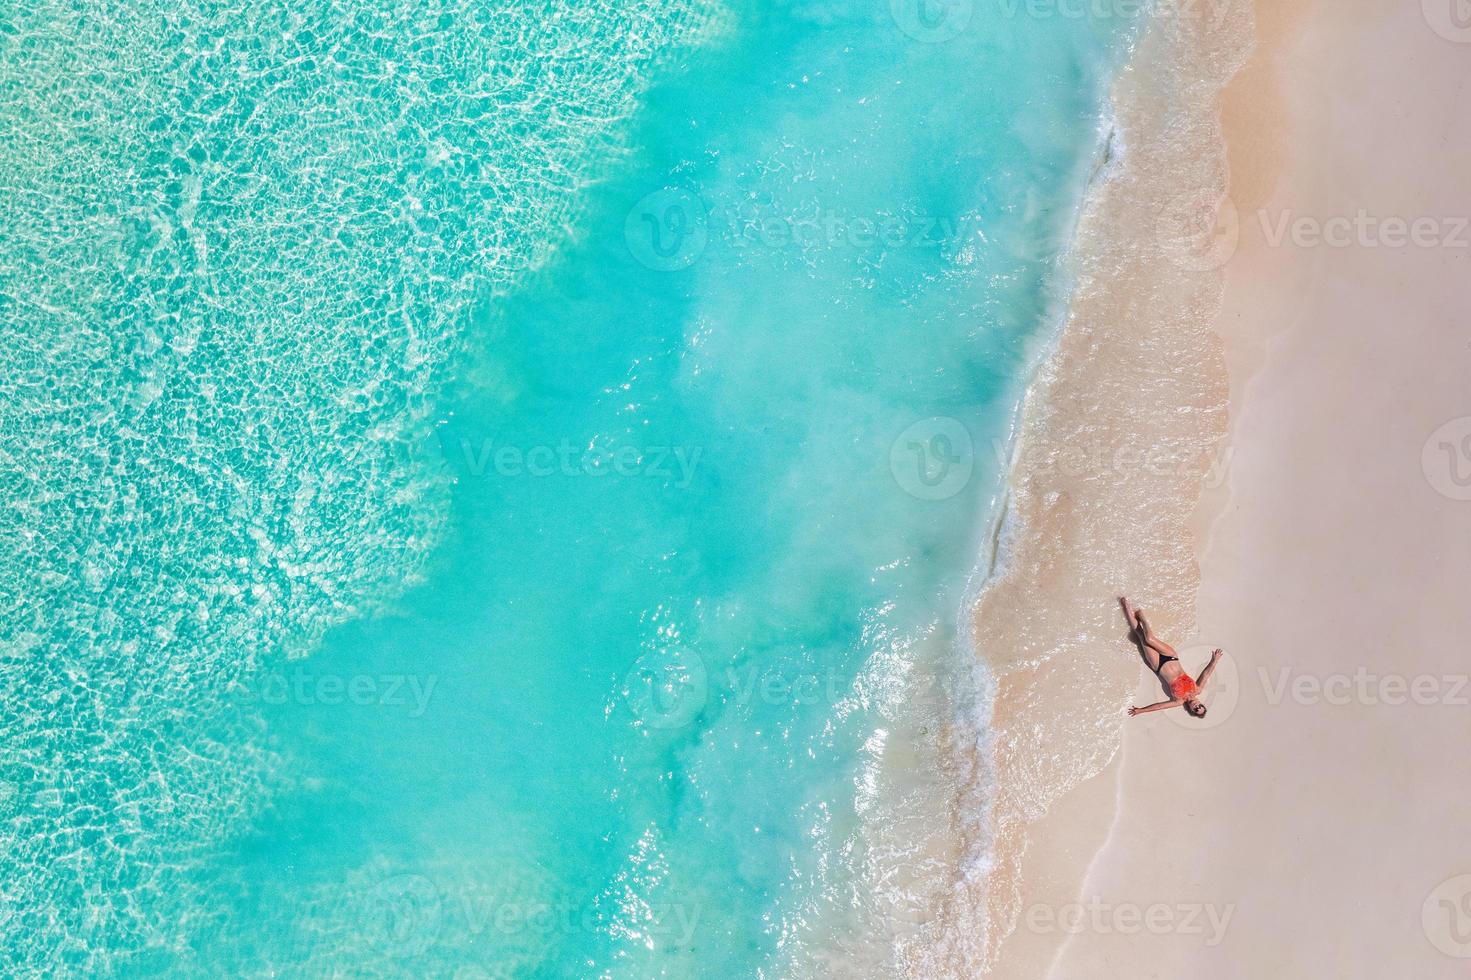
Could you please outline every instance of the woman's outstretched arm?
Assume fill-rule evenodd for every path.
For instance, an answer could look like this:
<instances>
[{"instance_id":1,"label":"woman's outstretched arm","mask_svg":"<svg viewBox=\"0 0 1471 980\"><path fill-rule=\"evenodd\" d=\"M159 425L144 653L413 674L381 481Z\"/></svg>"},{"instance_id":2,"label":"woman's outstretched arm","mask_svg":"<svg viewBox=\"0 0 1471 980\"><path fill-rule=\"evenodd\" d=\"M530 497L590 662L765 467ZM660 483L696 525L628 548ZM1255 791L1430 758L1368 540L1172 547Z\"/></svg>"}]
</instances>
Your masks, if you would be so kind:
<instances>
[{"instance_id":1,"label":"woman's outstretched arm","mask_svg":"<svg viewBox=\"0 0 1471 980\"><path fill-rule=\"evenodd\" d=\"M1141 708L1132 706L1128 709L1128 713L1131 717L1139 714L1167 709L1181 706L1185 701L1178 699L1171 699L1173 700L1164 701L1149 705Z\"/></svg>"},{"instance_id":2,"label":"woman's outstretched arm","mask_svg":"<svg viewBox=\"0 0 1471 980\"><path fill-rule=\"evenodd\" d=\"M1197 678L1196 682L1198 689L1203 689L1211 678L1218 662L1223 655L1223 651L1218 648L1213 651L1210 661Z\"/></svg>"}]
</instances>

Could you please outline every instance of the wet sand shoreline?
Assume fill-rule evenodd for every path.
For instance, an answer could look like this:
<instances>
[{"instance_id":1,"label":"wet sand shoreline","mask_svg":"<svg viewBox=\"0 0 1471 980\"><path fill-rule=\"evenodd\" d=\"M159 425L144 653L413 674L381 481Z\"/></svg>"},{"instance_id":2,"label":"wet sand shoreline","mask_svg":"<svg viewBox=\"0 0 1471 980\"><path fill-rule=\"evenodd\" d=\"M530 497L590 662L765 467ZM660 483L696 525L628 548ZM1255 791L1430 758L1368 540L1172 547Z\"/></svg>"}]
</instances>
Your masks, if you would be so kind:
<instances>
[{"instance_id":1,"label":"wet sand shoreline","mask_svg":"<svg viewBox=\"0 0 1471 980\"><path fill-rule=\"evenodd\" d=\"M1468 711L1455 699L1471 617L1461 594L1471 573L1471 493L1463 430L1471 433L1471 348L1464 325L1471 249L1457 245L1451 227L1465 212L1464 165L1471 155L1463 98L1471 88L1471 39L1434 17L1433 5L1385 8L1356 0L1347 4L1297 3L1257 11L1257 49L1223 98L1235 236L1222 264L1227 286L1214 326L1230 385L1231 426L1220 486L1208 486L1186 525L1201 544L1198 616L1142 589L1137 596L1194 671L1216 644L1229 653L1206 725L1169 713L1119 721L1123 749L1026 827L1029 843L1016 880L1017 927L1001 948L990 977L1090 980L1099 976L1302 976L1446 978L1465 975L1471 850L1465 839ZM1141 704L1158 696L1136 658L1129 697ZM1393 235L1418 221L1446 232L1419 245ZM1380 220L1338 245L1329 237L1363 212ZM1111 650L1132 657L1120 617Z\"/></svg>"}]
</instances>

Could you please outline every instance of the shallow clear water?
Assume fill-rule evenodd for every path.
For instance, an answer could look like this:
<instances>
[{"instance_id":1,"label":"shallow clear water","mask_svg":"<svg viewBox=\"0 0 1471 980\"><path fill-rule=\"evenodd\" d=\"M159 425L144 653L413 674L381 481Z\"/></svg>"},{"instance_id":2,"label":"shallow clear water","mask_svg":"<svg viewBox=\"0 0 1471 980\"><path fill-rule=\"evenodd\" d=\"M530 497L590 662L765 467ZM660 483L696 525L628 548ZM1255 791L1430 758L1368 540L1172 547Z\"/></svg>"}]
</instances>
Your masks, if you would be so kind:
<instances>
[{"instance_id":1,"label":"shallow clear water","mask_svg":"<svg viewBox=\"0 0 1471 980\"><path fill-rule=\"evenodd\" d=\"M910 812L941 815L957 791L944 746L985 737L961 722L975 691L954 631L970 573L983 554L1015 401L1064 297L1056 263L1100 148L1100 115L1131 24L999 6L735 2L703 12L667 5L373 8L367 3L160 13L125 4L85 17L43 3L4 33L6 89L29 85L29 117L5 120L4 161L14 171L0 277L5 346L6 495L19 503L5 554L6 679L3 807L9 966L127 973L488 976L736 976L890 972L895 923L922 920L927 894L912 867L947 830L938 819L895 845L881 831Z\"/></svg>"}]
</instances>

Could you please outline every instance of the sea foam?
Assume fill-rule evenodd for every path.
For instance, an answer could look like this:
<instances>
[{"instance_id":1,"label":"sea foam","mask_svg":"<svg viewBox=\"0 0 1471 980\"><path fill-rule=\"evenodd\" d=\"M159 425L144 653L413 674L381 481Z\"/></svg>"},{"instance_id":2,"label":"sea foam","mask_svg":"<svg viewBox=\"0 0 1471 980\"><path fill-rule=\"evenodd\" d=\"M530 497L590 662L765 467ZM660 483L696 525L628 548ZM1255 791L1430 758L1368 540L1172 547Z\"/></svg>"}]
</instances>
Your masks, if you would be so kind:
<instances>
[{"instance_id":1,"label":"sea foam","mask_svg":"<svg viewBox=\"0 0 1471 980\"><path fill-rule=\"evenodd\" d=\"M42 3L9 6L0 39L0 86L12 96L0 125L0 207L0 405L7 507L0 564L8 613L3 656L0 847L7 923L0 963L22 975L50 964L96 975L127 966L165 970L212 915L184 873L259 812L285 773L264 730L231 692L284 653L310 651L330 626L368 611L415 580L444 520L448 488L430 431L434 393L468 314L553 250L594 161L606 156L660 55L695 37L705 15L686 4L216 3Z\"/></svg>"}]
</instances>

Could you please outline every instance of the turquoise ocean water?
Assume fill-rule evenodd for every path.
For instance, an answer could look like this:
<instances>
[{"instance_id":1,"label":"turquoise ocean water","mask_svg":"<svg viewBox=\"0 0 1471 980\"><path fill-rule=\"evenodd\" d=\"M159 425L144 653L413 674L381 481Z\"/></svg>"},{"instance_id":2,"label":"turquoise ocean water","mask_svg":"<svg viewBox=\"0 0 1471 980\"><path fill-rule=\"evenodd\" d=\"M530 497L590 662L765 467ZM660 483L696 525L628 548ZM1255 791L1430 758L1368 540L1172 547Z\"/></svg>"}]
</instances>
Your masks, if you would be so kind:
<instances>
[{"instance_id":1,"label":"turquoise ocean water","mask_svg":"<svg viewBox=\"0 0 1471 980\"><path fill-rule=\"evenodd\" d=\"M0 205L0 427L6 512L0 676L0 961L7 975L555 977L891 975L896 940L925 919L930 886L955 868L916 870L966 781L940 761L984 738L984 690L957 635L972 572L984 560L1016 401L1067 297L1058 261L1099 156L1107 91L1134 24L1070 5L943 2L501 3L41 3L0 7Z\"/></svg>"}]
</instances>

